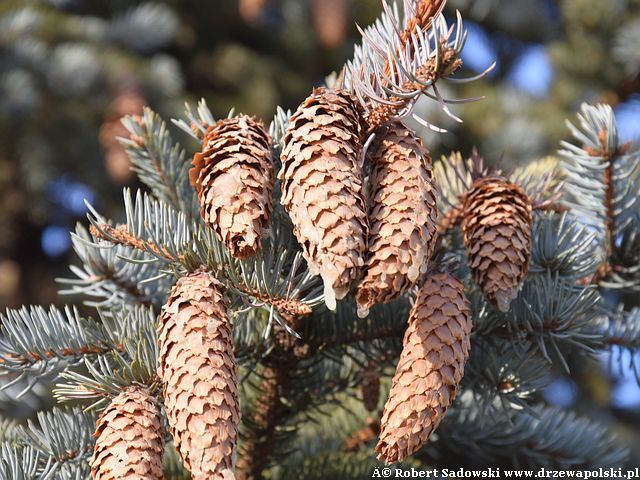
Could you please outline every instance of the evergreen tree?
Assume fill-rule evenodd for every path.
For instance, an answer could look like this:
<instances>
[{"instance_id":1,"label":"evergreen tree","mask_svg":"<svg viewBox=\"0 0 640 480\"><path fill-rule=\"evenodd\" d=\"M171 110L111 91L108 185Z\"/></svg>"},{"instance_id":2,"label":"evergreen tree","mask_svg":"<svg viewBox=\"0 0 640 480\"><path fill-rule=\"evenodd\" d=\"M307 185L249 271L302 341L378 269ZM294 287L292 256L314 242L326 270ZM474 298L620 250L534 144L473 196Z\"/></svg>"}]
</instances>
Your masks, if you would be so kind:
<instances>
[{"instance_id":1,"label":"evergreen tree","mask_svg":"<svg viewBox=\"0 0 640 480\"><path fill-rule=\"evenodd\" d=\"M539 162L507 172L488 165L477 150L433 160L406 118L434 131L442 130L413 108L419 98L427 98L452 120L460 121L450 106L464 101L443 98L442 84L469 81L458 74L466 35L460 14L451 26L442 14L445 0L405 1L403 5L387 6L376 23L364 30L353 58L321 88L314 89L293 114L279 108L269 126L244 114L216 120L204 101L173 123L192 137L184 145L174 141L164 120L150 109L124 120L129 136L122 141L144 190L124 190L125 218L113 222L91 207L88 228L79 224L71 238L82 265L72 266L73 278L63 280L67 292L83 295L96 314L84 317L76 308L26 307L4 313L0 330L0 369L23 396L50 381L60 405L21 425L8 420L1 423L0 477L13 479L160 478L160 462L167 478L368 478L383 461L422 468L509 466L583 469L624 466L630 452L605 425L584 414L547 405L539 394L557 369L568 369L606 347L638 349L640 315L609 292L636 292L640 283L639 230L640 149L619 141L613 109L605 104L581 106L572 139L561 144L559 165Z\"/></svg>"}]
</instances>

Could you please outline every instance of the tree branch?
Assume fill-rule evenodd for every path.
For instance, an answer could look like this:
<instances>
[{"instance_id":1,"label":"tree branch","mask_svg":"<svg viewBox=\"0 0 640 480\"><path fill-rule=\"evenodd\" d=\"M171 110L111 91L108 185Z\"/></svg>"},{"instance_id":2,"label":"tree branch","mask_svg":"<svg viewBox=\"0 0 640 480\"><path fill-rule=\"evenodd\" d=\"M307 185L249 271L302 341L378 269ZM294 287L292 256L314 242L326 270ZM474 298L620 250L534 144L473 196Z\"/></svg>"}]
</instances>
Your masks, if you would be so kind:
<instances>
[{"instance_id":1,"label":"tree branch","mask_svg":"<svg viewBox=\"0 0 640 480\"><path fill-rule=\"evenodd\" d=\"M287 387L288 377L286 370L283 366L277 367L266 367L262 373L263 379L260 385L261 395L256 402L252 425L248 428L252 431L243 445L242 452L238 460L236 468L236 479L241 480L257 480L263 478L262 472L269 465L269 458L273 448L276 430L279 422L283 416L283 411L286 407L281 403L281 391Z\"/></svg>"},{"instance_id":2,"label":"tree branch","mask_svg":"<svg viewBox=\"0 0 640 480\"><path fill-rule=\"evenodd\" d=\"M415 75L421 82L409 81L405 82L402 86L402 92L409 92L422 91L429 87L425 87L421 83L433 84L438 78L451 75L462 65L462 61L457 57L457 53L455 49L442 45L443 50L441 54L440 63L438 66L438 59L434 57L430 58L427 63L419 68ZM406 107L410 100L396 96L391 96L388 100L393 104L382 104L373 109L366 117L365 121L367 125L367 136L384 125Z\"/></svg>"},{"instance_id":3,"label":"tree branch","mask_svg":"<svg viewBox=\"0 0 640 480\"><path fill-rule=\"evenodd\" d=\"M90 225L90 233L96 238L126 246L145 252L150 252L170 262L183 262L185 258L184 255L180 255L176 258L166 249L139 238L129 232L125 224L115 227L102 222L98 226L94 225ZM272 296L262 293L255 289L250 288L244 284L234 282L233 286L240 291L258 300L271 305L283 316L302 316L309 315L312 311L309 305L296 299Z\"/></svg>"}]
</instances>

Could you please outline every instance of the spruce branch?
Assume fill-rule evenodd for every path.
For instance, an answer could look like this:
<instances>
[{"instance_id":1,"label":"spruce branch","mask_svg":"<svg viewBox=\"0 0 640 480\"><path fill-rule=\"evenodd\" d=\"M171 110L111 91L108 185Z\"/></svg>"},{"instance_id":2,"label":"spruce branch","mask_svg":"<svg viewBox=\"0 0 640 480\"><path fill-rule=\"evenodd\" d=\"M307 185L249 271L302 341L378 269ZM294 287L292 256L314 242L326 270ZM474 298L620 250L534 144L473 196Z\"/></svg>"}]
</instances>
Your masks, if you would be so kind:
<instances>
[{"instance_id":1,"label":"spruce branch","mask_svg":"<svg viewBox=\"0 0 640 480\"><path fill-rule=\"evenodd\" d=\"M413 5L409 2L405 3L405 11L411 11L413 8L413 14L406 23L404 30L399 35L400 44L403 48L413 48L412 41L412 37L415 31L427 31L433 22L434 18L438 16L442 11L446 3L446 0L422 0L417 3L417 5ZM384 70L389 73L390 65Z\"/></svg>"},{"instance_id":2,"label":"spruce branch","mask_svg":"<svg viewBox=\"0 0 640 480\"><path fill-rule=\"evenodd\" d=\"M531 411L517 411L512 410L497 418L484 415L482 411L474 406L474 399L470 396L463 399L464 407L455 410L443 423L441 440L443 447L459 455L464 452L466 458L473 458L482 462L495 462L500 459L506 460L516 467L537 467L583 469L615 467L623 464L628 455L628 450L620 444L614 436L608 432L605 426L583 417L579 417L569 410L541 405L535 405Z\"/></svg>"},{"instance_id":3,"label":"spruce branch","mask_svg":"<svg viewBox=\"0 0 640 480\"><path fill-rule=\"evenodd\" d=\"M565 182L569 206L590 225L601 233L601 239L609 255L616 244L616 239L630 225L637 222L637 217L640 206L637 193L640 182L640 151L633 149L630 144L620 145L613 110L609 105L600 105L592 106L584 103L578 116L580 129L567 121L568 126L575 139L582 145L578 146L563 141L559 153L563 161L562 165L566 174Z\"/></svg>"},{"instance_id":4,"label":"spruce branch","mask_svg":"<svg viewBox=\"0 0 640 480\"><path fill-rule=\"evenodd\" d=\"M551 364L553 360L558 360L568 373L569 369L564 354L567 348L572 348L589 354L594 353L594 348L599 345L599 335L594 334L589 326L597 315L597 308L601 298L593 286L578 286L556 274L548 273L527 278L520 294L514 302L508 315L509 321L505 324L508 333L522 339L526 337L537 344L543 357Z\"/></svg>"},{"instance_id":5,"label":"spruce branch","mask_svg":"<svg viewBox=\"0 0 640 480\"><path fill-rule=\"evenodd\" d=\"M225 270L219 267L215 269L226 284L234 291L251 299L249 303L258 306L265 305L272 306L276 311L284 316L289 315L310 315L313 306L322 302L320 294L310 294L313 300L303 301L287 296L277 296L248 285L256 283L252 281L242 281L237 274L237 269ZM183 254L174 255L167 249L156 244L139 238L131 234L125 225L115 227L102 223L91 225L90 230L94 237L117 244L127 246L143 252L151 252L157 257L173 263L186 263L190 260ZM248 271L253 271L255 275L262 273L258 267L262 264L261 260L249 259L247 263L255 263L254 268L240 269L242 277ZM306 285L312 282L311 276L307 273L303 273L302 286L298 286L297 291L301 290L308 294ZM298 280L295 265L291 271L290 280ZM301 261L298 254L293 263L299 265ZM279 260L277 264L281 265L283 261Z\"/></svg>"},{"instance_id":6,"label":"spruce branch","mask_svg":"<svg viewBox=\"0 0 640 480\"><path fill-rule=\"evenodd\" d=\"M151 252L157 257L170 262L179 262L185 258L183 256L174 257L166 248L160 247L152 243L137 237L131 234L125 225L121 225L114 227L106 223L92 224L89 231L95 238L108 241L119 245L123 245L144 252Z\"/></svg>"},{"instance_id":7,"label":"spruce branch","mask_svg":"<svg viewBox=\"0 0 640 480\"><path fill-rule=\"evenodd\" d=\"M589 229L589 227L576 221L572 215L565 212L559 215L551 213L543 213L535 216L532 231L532 259L529 271L535 274L541 274L547 272L556 273L563 277L570 279L578 280L594 274L602 262L602 258L597 249L597 233Z\"/></svg>"},{"instance_id":8,"label":"spruce branch","mask_svg":"<svg viewBox=\"0 0 640 480\"><path fill-rule=\"evenodd\" d=\"M307 341L310 347L308 355L312 355L318 352L351 347L352 346L376 349L376 343L380 341L401 339L406 328L406 317L410 308L405 298L388 304L382 304L374 306L367 317L363 319L358 318L354 301L344 301L339 304L335 314L321 314L305 324L307 328L303 330L302 335Z\"/></svg>"},{"instance_id":9,"label":"spruce branch","mask_svg":"<svg viewBox=\"0 0 640 480\"><path fill-rule=\"evenodd\" d=\"M43 455L36 449L30 446L15 445L3 442L1 446L0 455L0 478L18 480L43 480L53 473L53 469L50 463L43 472L40 466L44 463Z\"/></svg>"},{"instance_id":10,"label":"spruce branch","mask_svg":"<svg viewBox=\"0 0 640 480\"><path fill-rule=\"evenodd\" d=\"M200 232L199 228L200 224L195 224L182 212L175 209L163 201L154 198L146 193L137 190L134 198L129 189L125 188L123 193L126 219L126 223L116 227L111 226L93 207L89 206L90 233L99 240L107 240L111 243L127 246L133 249L148 253L147 262L155 260L167 263L179 263L183 258L184 252L192 250L194 232ZM140 260L133 258L127 260L134 262L146 261ZM104 244L97 246L104 248Z\"/></svg>"},{"instance_id":11,"label":"spruce branch","mask_svg":"<svg viewBox=\"0 0 640 480\"><path fill-rule=\"evenodd\" d=\"M181 213L159 200L138 192L134 201L129 191L125 190L126 223L115 227L106 222L97 212L92 211L90 232L97 239L146 253L149 261L158 260L163 266L164 272L171 270L181 273L193 271L206 264L227 288L229 293L239 302L241 308L262 308L277 315L276 321L283 323L282 315L292 314L307 314L324 300L318 278L311 275L291 235L291 226L286 222L282 213L274 212L270 232L270 238L266 239L258 255L245 259L235 259L216 238L212 231L200 222L192 223ZM134 256L122 256L135 264L145 261Z\"/></svg>"},{"instance_id":12,"label":"spruce branch","mask_svg":"<svg viewBox=\"0 0 640 480\"><path fill-rule=\"evenodd\" d=\"M615 311L608 315L603 315L597 318L593 323L592 327L594 332L602 336L603 345L611 352L609 365L610 369L614 370L614 362L621 371L623 368L623 354L630 351L629 360L629 364L638 382L640 382L640 365L638 361L636 353L640 350L640 308L634 308L625 312L621 306Z\"/></svg>"},{"instance_id":13,"label":"spruce branch","mask_svg":"<svg viewBox=\"0 0 640 480\"><path fill-rule=\"evenodd\" d=\"M637 291L640 287L640 232L632 225L631 225L623 231L610 258L610 262L602 264L601 268L593 278L592 282L598 282L601 287L608 288L627 289L630 291ZM640 225L640 218L638 221Z\"/></svg>"},{"instance_id":14,"label":"spruce branch","mask_svg":"<svg viewBox=\"0 0 640 480\"><path fill-rule=\"evenodd\" d=\"M118 308L124 303L131 303L149 306L161 307L168 288L168 277L162 272L159 262L145 262L148 256L141 252L133 252L129 249L121 246L106 248L95 243L89 231L78 223L75 233L71 234L73 247L82 262L81 266L72 265L70 269L76 278L57 279L58 283L67 286L58 293L69 295L81 295L87 298L84 303L89 306L101 309ZM95 226L92 230L95 237L101 235ZM135 261L127 261L121 257L126 256Z\"/></svg>"},{"instance_id":15,"label":"spruce branch","mask_svg":"<svg viewBox=\"0 0 640 480\"><path fill-rule=\"evenodd\" d=\"M385 98L385 102L368 112L365 119L367 126L367 134L372 133L389 122L392 118L406 115L402 112L411 105L407 99L415 99L419 94L423 93L439 79L454 74L463 63L458 57L459 52L452 48L443 47L440 55L436 58L429 59L426 64L416 71L414 79L405 81L400 87L395 90L393 95ZM431 125L417 116L413 116L416 120L422 123L428 128L435 128Z\"/></svg>"},{"instance_id":16,"label":"spruce branch","mask_svg":"<svg viewBox=\"0 0 640 480\"><path fill-rule=\"evenodd\" d=\"M216 123L215 117L209 108L205 99L203 97L198 103L194 113L191 106L189 103L185 103L185 114L186 120L182 119L172 119L172 123L195 139L200 145L208 127ZM233 115L233 109L229 114L228 119Z\"/></svg>"},{"instance_id":17,"label":"spruce branch","mask_svg":"<svg viewBox=\"0 0 640 480\"><path fill-rule=\"evenodd\" d=\"M630 142L621 146L616 146L612 151L609 144L608 133L603 127L598 134L598 138L599 144L597 148L592 146L585 146L585 149L590 156L601 159L606 166L604 174L606 219L606 230L609 235L608 244L610 251L615 243L615 237L618 230L615 200L616 196L615 175L615 163L618 157L624 156L626 152L630 149Z\"/></svg>"},{"instance_id":18,"label":"spruce branch","mask_svg":"<svg viewBox=\"0 0 640 480\"><path fill-rule=\"evenodd\" d=\"M444 112L454 120L461 122L460 118L451 112L447 103L463 103L477 99L450 100L444 99L436 85L438 79L450 77L462 65L459 56L466 38L459 13L456 27L449 28L441 13L445 1L422 0L415 6L409 1L403 2L403 13L383 2L384 12L375 24L362 31L363 43L356 47L353 59L346 64L342 71L340 84L355 94L365 110L369 134L393 118L402 118L410 115L426 127L440 132L445 131L412 113L414 102L423 94L437 101Z\"/></svg>"},{"instance_id":19,"label":"spruce branch","mask_svg":"<svg viewBox=\"0 0 640 480\"><path fill-rule=\"evenodd\" d=\"M270 456L275 444L278 425L288 412L288 407L282 402L282 394L286 391L289 381L288 366L285 362L280 364L266 367L261 373L262 378L258 390L258 396L253 407L253 416L250 421L245 421L246 430L243 434L244 442L240 451L240 456L236 468L236 477L240 480L259 479L263 478L262 472L269 466Z\"/></svg>"},{"instance_id":20,"label":"spruce branch","mask_svg":"<svg viewBox=\"0 0 640 480\"><path fill-rule=\"evenodd\" d=\"M93 433L96 417L92 414L87 413L77 408L63 409L56 408L47 412L39 412L37 416L37 423L32 420L28 421L26 425L21 427L18 434L20 442L37 450L50 462L62 465L67 464L85 463L93 447Z\"/></svg>"},{"instance_id":21,"label":"spruce branch","mask_svg":"<svg viewBox=\"0 0 640 480\"><path fill-rule=\"evenodd\" d=\"M69 382L56 384L53 395L60 400L89 399L97 399L90 408L100 407L120 393L123 389L133 385L148 387L151 392L156 392L159 387L159 381L156 374L158 357L156 324L157 318L153 310L139 307L134 309L127 309L110 316L104 315L102 319L111 344L118 345L117 349L112 350L109 355L99 356L96 361L90 362L85 359L85 365L88 375L74 371L63 372L60 376Z\"/></svg>"},{"instance_id":22,"label":"spruce branch","mask_svg":"<svg viewBox=\"0 0 640 480\"><path fill-rule=\"evenodd\" d=\"M156 197L179 211L187 213L190 218L195 218L198 212L196 199L188 180L188 171L190 166L183 148L172 140L166 124L157 113L145 106L143 116L128 116L123 119L123 124L130 133L130 138L121 138L120 142L125 148L133 165L133 169L140 180L148 186Z\"/></svg>"},{"instance_id":23,"label":"spruce branch","mask_svg":"<svg viewBox=\"0 0 640 480\"><path fill-rule=\"evenodd\" d=\"M42 376L59 370L69 363L75 363L85 356L105 353L115 348L102 325L90 319L81 318L77 310L67 307L62 311L52 306L48 311L41 307L35 306L30 308L24 307L18 310L8 310L2 317L0 345L0 369L6 372L20 372L21 376L17 377L16 381L27 373ZM13 382L4 385L3 388L10 386Z\"/></svg>"},{"instance_id":24,"label":"spruce branch","mask_svg":"<svg viewBox=\"0 0 640 480\"><path fill-rule=\"evenodd\" d=\"M520 341L516 343L509 339L476 337L471 352L470 358L467 364L463 387L472 391L476 399L476 405L484 414L498 418L506 412L512 410L530 410L530 404L535 394L547 385L551 378L550 374L551 366L545 359L541 357L537 348L534 344L527 341Z\"/></svg>"},{"instance_id":25,"label":"spruce branch","mask_svg":"<svg viewBox=\"0 0 640 480\"><path fill-rule=\"evenodd\" d=\"M637 255L631 254L626 260L621 259L635 244L634 240L640 220L640 201L637 193L640 186L640 149L632 147L630 143L620 145L614 113L610 106L583 104L578 116L580 128L568 123L571 133L581 145L577 146L567 142L561 142L563 148L560 152L566 174L566 187L569 203L579 217L599 233L598 238L603 254L602 264L589 281L610 288L635 288L638 283L638 268ZM625 260L635 261L629 265Z\"/></svg>"}]
</instances>

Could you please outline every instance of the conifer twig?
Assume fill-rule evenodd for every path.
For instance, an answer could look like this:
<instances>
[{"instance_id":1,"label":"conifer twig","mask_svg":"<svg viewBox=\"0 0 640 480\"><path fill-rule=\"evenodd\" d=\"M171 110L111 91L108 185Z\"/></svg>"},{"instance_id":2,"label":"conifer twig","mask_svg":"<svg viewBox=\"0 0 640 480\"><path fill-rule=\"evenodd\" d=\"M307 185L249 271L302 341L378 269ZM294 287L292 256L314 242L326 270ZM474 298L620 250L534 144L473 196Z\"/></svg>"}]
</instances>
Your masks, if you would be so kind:
<instances>
[{"instance_id":1,"label":"conifer twig","mask_svg":"<svg viewBox=\"0 0 640 480\"><path fill-rule=\"evenodd\" d=\"M176 258L166 249L139 238L129 232L125 224L116 227L103 223L99 224L90 226L90 233L96 238L127 246L141 251L150 252L159 257L171 262L183 262L185 259L184 255L180 255ZM293 298L277 297L265 294L260 292L256 289L252 289L244 284L234 282L234 287L241 292L251 296L257 300L273 306L281 315L286 316L290 315L297 316L309 315L312 310L308 304Z\"/></svg>"},{"instance_id":2,"label":"conifer twig","mask_svg":"<svg viewBox=\"0 0 640 480\"><path fill-rule=\"evenodd\" d=\"M614 174L615 162L617 158L627 153L631 146L631 141L616 148L613 152L607 148L608 131L604 128L599 132L598 139L600 143L600 148L596 149L585 146L585 150L590 156L602 158L607 166L604 172L605 195L606 219L605 225L609 239L607 253L607 258L611 255L613 246L615 242L616 218L614 202L615 195Z\"/></svg>"},{"instance_id":3,"label":"conifer twig","mask_svg":"<svg viewBox=\"0 0 640 480\"><path fill-rule=\"evenodd\" d=\"M184 260L182 256L176 259L165 249L157 246L151 243L141 239L131 234L125 225L114 227L105 223L100 223L99 227L95 225L90 226L90 233L96 238L131 247L138 250L152 253L171 262Z\"/></svg>"},{"instance_id":4,"label":"conifer twig","mask_svg":"<svg viewBox=\"0 0 640 480\"><path fill-rule=\"evenodd\" d=\"M608 131L603 127L598 134L599 148L597 149L585 145L584 148L589 155L593 157L601 158L606 165L604 173L605 196L604 199L606 216L605 221L605 226L607 237L607 244L606 257L593 276L581 279L580 283L586 285L590 284L595 285L599 284L600 280L605 278L615 269L610 260L616 240L616 217L614 201L616 194L614 176L615 162L617 158L627 153L632 143L628 142L618 147L613 151L607 148Z\"/></svg>"},{"instance_id":5,"label":"conifer twig","mask_svg":"<svg viewBox=\"0 0 640 480\"><path fill-rule=\"evenodd\" d=\"M415 48L411 40L412 36L417 30L426 31L431 27L434 18L440 14L446 3L446 0L421 0L415 8L415 12L407 22L403 31L398 34L400 41L400 46L399 50L409 49L408 52L411 56ZM391 65L387 59L384 69L385 75L391 77ZM395 53L400 56L400 50Z\"/></svg>"},{"instance_id":6,"label":"conifer twig","mask_svg":"<svg viewBox=\"0 0 640 480\"><path fill-rule=\"evenodd\" d=\"M109 353L115 349L111 346L105 345L104 347L92 346L81 347L77 352L69 348L65 348L57 351L49 350L42 355L36 352L30 352L25 355L9 354L4 354L4 358L0 357L0 365L7 364L9 358L12 362L12 365L20 364L21 365L27 365L47 360L51 360L55 358L77 356L78 352L81 355L96 355ZM118 350L122 349L122 345L117 345L116 348Z\"/></svg>"},{"instance_id":7,"label":"conifer twig","mask_svg":"<svg viewBox=\"0 0 640 480\"><path fill-rule=\"evenodd\" d=\"M279 421L283 416L284 405L281 400L281 393L288 383L287 367L283 364L266 367L262 373L263 380L260 385L260 395L256 401L255 410L250 427L251 433L245 441L242 454L238 460L236 467L236 479L241 480L255 480L263 478L262 473L264 469L268 467L270 454L274 444L274 439Z\"/></svg>"},{"instance_id":8,"label":"conifer twig","mask_svg":"<svg viewBox=\"0 0 640 480\"><path fill-rule=\"evenodd\" d=\"M448 76L452 74L462 65L462 61L458 57L458 52L453 48L442 45L443 50L440 58L436 57L430 58L426 64L419 68L415 75L418 81L407 81L402 86L402 92L406 93L418 91L424 91L428 88L424 84L432 85L438 78ZM365 121L367 125L367 134L370 134L385 124L393 117L399 114L401 111L406 109L412 100L394 95L388 98L388 103L379 105L366 115Z\"/></svg>"}]
</instances>

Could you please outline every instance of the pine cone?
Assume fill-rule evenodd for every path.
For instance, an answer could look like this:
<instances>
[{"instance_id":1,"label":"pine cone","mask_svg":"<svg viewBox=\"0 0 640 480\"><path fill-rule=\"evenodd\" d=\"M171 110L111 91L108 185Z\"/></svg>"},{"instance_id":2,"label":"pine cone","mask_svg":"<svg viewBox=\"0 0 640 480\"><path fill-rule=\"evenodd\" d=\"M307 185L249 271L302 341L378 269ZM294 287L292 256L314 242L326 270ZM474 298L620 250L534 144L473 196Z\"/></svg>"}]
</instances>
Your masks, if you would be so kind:
<instances>
[{"instance_id":1,"label":"pine cone","mask_svg":"<svg viewBox=\"0 0 640 480\"><path fill-rule=\"evenodd\" d=\"M518 289L528 270L531 252L532 203L520 186L508 182L500 177L492 176L476 180L466 196L463 207L462 226L468 257L468 263L475 283L479 285L490 302L504 312L508 311L511 301L516 298Z\"/></svg>"},{"instance_id":2,"label":"pine cone","mask_svg":"<svg viewBox=\"0 0 640 480\"><path fill-rule=\"evenodd\" d=\"M125 149L118 139L120 137L128 138L131 134L122 123L122 118L127 115L142 115L145 102L144 98L134 89L130 89L119 92L107 108L105 117L99 131L99 141L104 153L105 167L112 180L119 184L129 183L135 175L128 155Z\"/></svg>"},{"instance_id":3,"label":"pine cone","mask_svg":"<svg viewBox=\"0 0 640 480\"><path fill-rule=\"evenodd\" d=\"M159 375L164 383L164 398L168 421L177 451L194 480L234 479L237 433L240 415L237 387L237 368L234 356L231 333L231 324L218 283L209 272L200 270L178 280L163 310L159 335L160 353Z\"/></svg>"},{"instance_id":4,"label":"pine cone","mask_svg":"<svg viewBox=\"0 0 640 480\"><path fill-rule=\"evenodd\" d=\"M428 277L421 288L411 311L403 343L403 349L384 410L381 432L377 447L378 459L391 463L400 461L420 448L438 426L455 397L463 374L470 347L471 320L469 303L465 296L462 283L448 273L436 273Z\"/></svg>"},{"instance_id":5,"label":"pine cone","mask_svg":"<svg viewBox=\"0 0 640 480\"><path fill-rule=\"evenodd\" d=\"M365 316L372 305L391 301L413 286L424 273L435 244L437 225L437 211L433 180L432 161L418 136L400 122L393 122L371 153L373 168L370 177L370 204L369 219L371 227L368 243L368 254L366 274L358 289L356 298L360 316Z\"/></svg>"},{"instance_id":6,"label":"pine cone","mask_svg":"<svg viewBox=\"0 0 640 480\"><path fill-rule=\"evenodd\" d=\"M261 248L261 239L267 227L272 206L271 201L274 179L274 170L272 158L271 139L261 123L245 114L228 119L221 120L208 128L204 136L202 151L194 155L190 176L191 184L196 187L201 207L202 218L212 228L231 254L237 258L245 258L256 253Z\"/></svg>"},{"instance_id":7,"label":"pine cone","mask_svg":"<svg viewBox=\"0 0 640 480\"><path fill-rule=\"evenodd\" d=\"M97 437L95 448L90 462L92 478L96 480L163 479L163 464L162 460L164 449L163 422L159 405L147 391L136 387L130 387L115 397L99 418L96 425L95 437Z\"/></svg>"},{"instance_id":8,"label":"pine cone","mask_svg":"<svg viewBox=\"0 0 640 480\"><path fill-rule=\"evenodd\" d=\"M375 360L370 360L367 366L362 370L360 387L364 406L370 412L375 411L379 402L380 394L380 371Z\"/></svg>"},{"instance_id":9,"label":"pine cone","mask_svg":"<svg viewBox=\"0 0 640 480\"><path fill-rule=\"evenodd\" d=\"M325 301L330 310L335 310L336 300L345 297L362 264L366 247L367 223L362 188L363 175L361 161L359 157L363 127L357 100L346 91L318 88L305 100L291 118L284 140L284 146L281 157L282 165L279 176L282 180L282 203L288 212L294 225L294 234L303 248L303 252L312 273L321 275L325 286Z\"/></svg>"}]
</instances>

